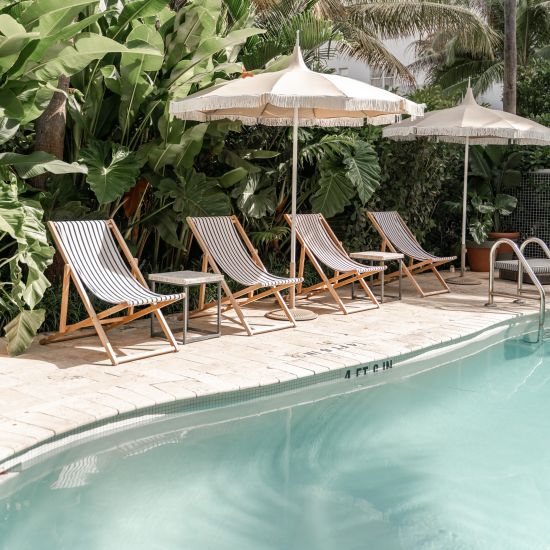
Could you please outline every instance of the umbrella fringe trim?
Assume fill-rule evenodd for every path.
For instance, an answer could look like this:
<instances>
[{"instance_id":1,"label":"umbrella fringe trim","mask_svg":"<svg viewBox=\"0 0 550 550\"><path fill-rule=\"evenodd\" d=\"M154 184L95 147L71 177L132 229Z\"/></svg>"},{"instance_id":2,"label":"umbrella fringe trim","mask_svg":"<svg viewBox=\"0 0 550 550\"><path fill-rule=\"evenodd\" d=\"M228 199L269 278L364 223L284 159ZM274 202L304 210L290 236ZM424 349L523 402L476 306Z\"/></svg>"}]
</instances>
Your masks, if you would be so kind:
<instances>
[{"instance_id":1,"label":"umbrella fringe trim","mask_svg":"<svg viewBox=\"0 0 550 550\"><path fill-rule=\"evenodd\" d=\"M365 123L373 125L385 125L394 123L399 120L400 115L382 115L377 117L355 118L352 117L319 119L315 118L299 119L298 125L301 127L341 127L345 126L352 127L362 127ZM287 118L246 117L236 115L224 115L208 114L200 112L187 112L182 114L179 118L200 122L208 122L220 120L226 120L239 121L248 126L260 125L277 127L293 125L293 118Z\"/></svg>"},{"instance_id":2,"label":"umbrella fringe trim","mask_svg":"<svg viewBox=\"0 0 550 550\"><path fill-rule=\"evenodd\" d=\"M394 127L392 128L386 128L383 133L384 137L404 138L409 137L414 140L417 137L439 137L443 142L445 137L467 138L485 138L489 139L493 138L507 140L519 141L534 140L550 144L550 130L546 132L534 130L529 131L525 131L509 129L478 128L474 129L462 128L428 128Z\"/></svg>"},{"instance_id":3,"label":"umbrella fringe trim","mask_svg":"<svg viewBox=\"0 0 550 550\"><path fill-rule=\"evenodd\" d=\"M284 96L268 93L260 96L218 97L202 97L194 99L184 99L170 104L170 114L178 114L193 111L204 111L226 109L263 109L269 104L275 107L284 108L327 109L347 111L378 111L385 114L408 114L416 116L424 115L425 106L403 99L396 101L387 100L359 99L340 97L302 96Z\"/></svg>"}]
</instances>

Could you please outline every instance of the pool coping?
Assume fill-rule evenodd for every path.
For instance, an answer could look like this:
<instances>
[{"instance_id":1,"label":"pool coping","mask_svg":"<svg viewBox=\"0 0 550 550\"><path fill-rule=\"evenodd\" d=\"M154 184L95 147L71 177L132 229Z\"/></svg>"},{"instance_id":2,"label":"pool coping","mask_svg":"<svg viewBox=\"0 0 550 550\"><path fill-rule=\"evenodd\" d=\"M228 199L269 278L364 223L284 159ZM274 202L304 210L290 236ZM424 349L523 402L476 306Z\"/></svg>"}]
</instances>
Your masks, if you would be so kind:
<instances>
[{"instance_id":1,"label":"pool coping","mask_svg":"<svg viewBox=\"0 0 550 550\"><path fill-rule=\"evenodd\" d=\"M31 465L61 451L66 448L83 443L91 438L100 437L144 423L157 421L169 415L186 415L246 403L258 399L285 394L291 394L314 386L346 380L351 382L366 381L386 371L392 370L420 360L440 356L474 342L482 342L481 349L496 343L525 334L525 327L536 319L536 314L524 314L508 318L463 335L410 351L401 352L377 360L358 362L352 366L345 366L292 379L251 387L180 399L139 408L80 425L76 427L56 434L18 451L0 461L0 484L8 479L25 465ZM486 343L499 332L503 337L496 342Z\"/></svg>"}]
</instances>

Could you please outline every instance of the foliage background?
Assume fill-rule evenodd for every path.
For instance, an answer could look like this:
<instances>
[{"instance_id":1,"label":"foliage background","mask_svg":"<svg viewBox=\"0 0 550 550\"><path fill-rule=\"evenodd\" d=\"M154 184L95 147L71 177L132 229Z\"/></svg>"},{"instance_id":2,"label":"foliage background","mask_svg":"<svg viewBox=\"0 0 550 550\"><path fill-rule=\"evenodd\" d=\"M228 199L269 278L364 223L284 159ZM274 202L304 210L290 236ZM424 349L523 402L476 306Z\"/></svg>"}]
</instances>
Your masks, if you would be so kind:
<instances>
[{"instance_id":1,"label":"foliage background","mask_svg":"<svg viewBox=\"0 0 550 550\"><path fill-rule=\"evenodd\" d=\"M244 72L282 67L300 28L305 61L316 70L325 70L325 63L337 48L382 68L391 68L406 81L411 79L409 68L401 67L383 47L381 38L432 29L456 35L476 55L493 62L497 35L475 14L453 0L434 7L415 0L407 0L407 10L397 13L391 0L380 0L348 9L344 2L284 0L276 4L243 0L195 0L189 3L164 0L107 0L100 11L98 0L29 0L23 3L0 0L0 149L1 187L4 197L16 191L18 202L34 207L38 226L44 220L115 218L144 272L198 267L198 254L184 220L187 215L238 214L270 270L283 275L288 269L288 229L282 217L289 210L291 131L286 128L242 128L235 122L196 124L173 119L168 112L169 102L219 81L241 77ZM350 250L378 247L378 239L366 220L366 209L399 210L426 249L445 255L458 252L460 216L444 204L461 199L463 147L429 142L393 142L381 139L379 128L367 127L359 129L299 129L299 211L323 211ZM28 279L28 267L21 262L22 277L0 256L0 281L8 293L0 304L0 330L13 319L37 312L19 343L22 349L47 310L42 330L55 330L59 308L61 261L55 259L38 285ZM524 68L518 92L520 113L549 124L550 63L533 54ZM61 159L36 150L42 114L55 94L66 106ZM434 69L434 85L412 92L409 97L433 110L453 106L461 95ZM548 151L525 149L524 167L548 166ZM0 250L14 252L19 242L0 225ZM69 322L80 320L85 312L73 295L69 306ZM25 302L25 289L12 285L15 276L40 291ZM51 262L51 249L41 246L42 269ZM540 33L536 34L532 50L540 49ZM455 72L455 82L463 82L463 73ZM27 249L19 249L19 258L27 258Z\"/></svg>"}]
</instances>

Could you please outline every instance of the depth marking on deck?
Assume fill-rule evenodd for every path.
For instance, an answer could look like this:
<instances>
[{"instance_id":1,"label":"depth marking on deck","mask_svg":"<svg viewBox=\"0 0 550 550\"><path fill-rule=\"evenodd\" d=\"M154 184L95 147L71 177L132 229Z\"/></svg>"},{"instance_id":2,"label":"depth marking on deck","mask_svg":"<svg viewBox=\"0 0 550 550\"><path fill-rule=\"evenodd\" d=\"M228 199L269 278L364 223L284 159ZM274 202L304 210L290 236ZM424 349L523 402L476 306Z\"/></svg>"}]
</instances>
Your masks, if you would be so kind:
<instances>
[{"instance_id":1,"label":"depth marking on deck","mask_svg":"<svg viewBox=\"0 0 550 550\"><path fill-rule=\"evenodd\" d=\"M338 351L343 350L362 345L361 343L357 342L348 342L350 343L336 344L332 344L316 349L305 352L302 352L291 354L291 357L298 358L303 357L323 355L330 354Z\"/></svg>"}]
</instances>

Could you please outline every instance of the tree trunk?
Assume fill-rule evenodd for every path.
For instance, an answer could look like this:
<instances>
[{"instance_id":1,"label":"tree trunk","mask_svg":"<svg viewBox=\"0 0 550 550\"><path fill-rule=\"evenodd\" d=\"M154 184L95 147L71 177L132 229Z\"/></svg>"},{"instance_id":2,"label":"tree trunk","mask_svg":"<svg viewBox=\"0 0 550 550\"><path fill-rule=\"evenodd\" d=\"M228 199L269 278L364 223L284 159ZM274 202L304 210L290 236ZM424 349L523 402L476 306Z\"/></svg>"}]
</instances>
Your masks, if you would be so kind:
<instances>
[{"instance_id":1,"label":"tree trunk","mask_svg":"<svg viewBox=\"0 0 550 550\"><path fill-rule=\"evenodd\" d=\"M504 65L503 108L505 112L516 113L516 91L517 69L516 21L517 15L517 7L516 0L504 0Z\"/></svg>"},{"instance_id":2,"label":"tree trunk","mask_svg":"<svg viewBox=\"0 0 550 550\"><path fill-rule=\"evenodd\" d=\"M43 151L51 154L63 161L64 144L66 123L66 96L60 92L55 92L47 108L34 123L36 135L34 149L36 151ZM40 189L44 189L47 177L47 173L31 179L32 185ZM66 93L69 88L69 78L63 75L58 78L58 88Z\"/></svg>"}]
</instances>

